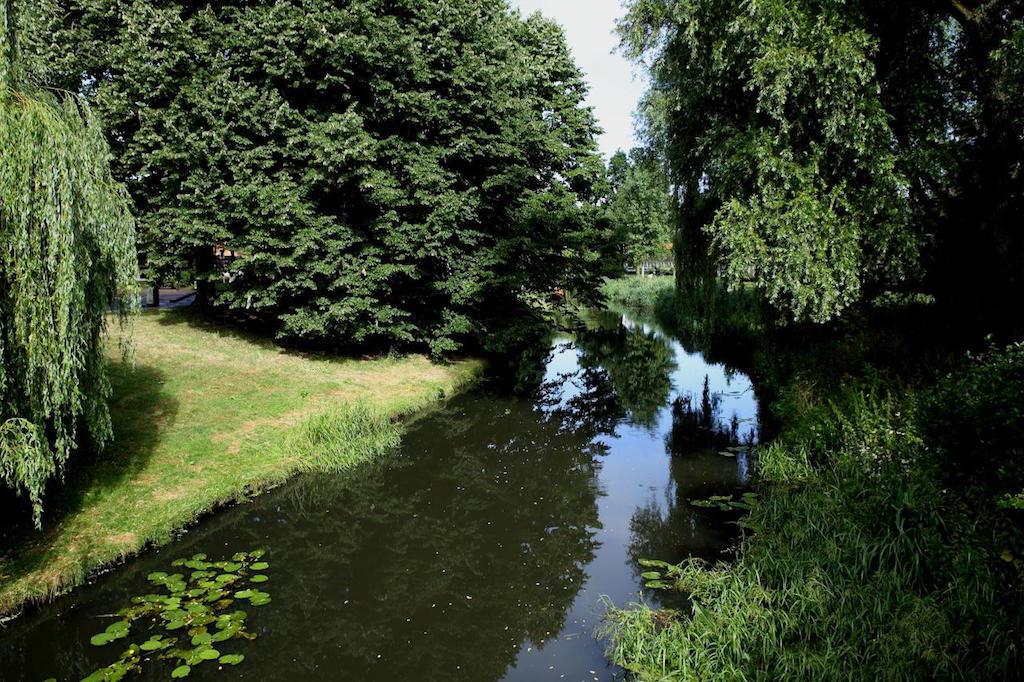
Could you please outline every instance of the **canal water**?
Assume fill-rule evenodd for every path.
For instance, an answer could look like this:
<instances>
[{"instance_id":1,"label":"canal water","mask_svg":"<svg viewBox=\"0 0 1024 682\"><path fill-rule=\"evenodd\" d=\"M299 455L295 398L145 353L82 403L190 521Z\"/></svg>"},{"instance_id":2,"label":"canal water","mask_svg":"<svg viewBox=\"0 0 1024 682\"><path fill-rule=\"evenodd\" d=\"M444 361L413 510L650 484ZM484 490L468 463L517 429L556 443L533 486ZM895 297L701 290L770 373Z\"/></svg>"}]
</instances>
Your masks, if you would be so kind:
<instances>
[{"instance_id":1,"label":"canal water","mask_svg":"<svg viewBox=\"0 0 1024 682\"><path fill-rule=\"evenodd\" d=\"M609 680L625 676L604 658L604 643L594 636L607 604L624 605L640 600L659 605L664 593L644 588L638 558L679 561L688 556L722 558L736 539L735 513L693 506L690 502L745 489L750 464L745 450L735 447L757 441L758 405L749 378L688 350L661 328L615 312L592 314L574 333L554 339L538 383L523 398L492 387L459 397L411 426L399 451L349 475L307 475L254 501L208 518L172 545L148 553L49 606L33 611L0 631L0 680L77 680L112 662L120 652L88 643L133 596L151 591L146 574L168 568L172 560L203 551L213 560L256 548L265 548L271 580L264 585L272 603L250 610L249 627L259 638L231 644L246 660L238 667L196 666L188 679L313 680ZM156 661L145 665L141 679L170 679L171 665Z\"/></svg>"}]
</instances>

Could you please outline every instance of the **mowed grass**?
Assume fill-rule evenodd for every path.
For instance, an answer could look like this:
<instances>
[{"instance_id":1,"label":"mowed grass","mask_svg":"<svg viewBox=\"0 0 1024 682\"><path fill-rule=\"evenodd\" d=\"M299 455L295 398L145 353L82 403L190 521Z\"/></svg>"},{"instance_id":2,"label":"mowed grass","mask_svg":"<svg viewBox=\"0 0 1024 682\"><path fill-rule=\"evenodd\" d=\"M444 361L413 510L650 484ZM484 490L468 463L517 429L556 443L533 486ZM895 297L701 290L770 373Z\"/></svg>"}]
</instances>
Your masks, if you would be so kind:
<instances>
[{"instance_id":1,"label":"mowed grass","mask_svg":"<svg viewBox=\"0 0 1024 682\"><path fill-rule=\"evenodd\" d=\"M275 486L301 470L343 470L397 445L402 430L395 420L421 410L475 380L482 365L471 359L438 366L422 356L357 359L322 357L285 352L269 342L197 321L182 311L147 312L132 327L134 351L127 363L111 342L112 415L115 439L100 456L80 455L60 496L48 499L51 511L42 531L29 533L4 549L0 562L0 615L12 614L28 602L44 601L83 582L93 572L135 554L150 544L163 544L204 513Z\"/></svg>"}]
</instances>

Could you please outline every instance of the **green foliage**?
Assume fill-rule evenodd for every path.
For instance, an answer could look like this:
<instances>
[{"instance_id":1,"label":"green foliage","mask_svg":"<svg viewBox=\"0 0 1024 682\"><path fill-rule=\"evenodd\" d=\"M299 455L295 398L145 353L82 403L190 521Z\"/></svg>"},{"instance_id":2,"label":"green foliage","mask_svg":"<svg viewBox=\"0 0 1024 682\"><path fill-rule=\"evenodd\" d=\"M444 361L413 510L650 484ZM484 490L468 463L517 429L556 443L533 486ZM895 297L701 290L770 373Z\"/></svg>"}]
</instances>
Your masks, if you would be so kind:
<instances>
[{"instance_id":1,"label":"green foliage","mask_svg":"<svg viewBox=\"0 0 1024 682\"><path fill-rule=\"evenodd\" d=\"M928 403L926 427L936 445L935 457L942 463L944 476L947 480L960 486L977 485L991 498L1010 497L1020 491L1024 477L1024 408L1019 400L1024 393L1024 343L1016 343L1004 349L993 349L978 356L971 356L965 366L943 378Z\"/></svg>"},{"instance_id":2,"label":"green foliage","mask_svg":"<svg viewBox=\"0 0 1024 682\"><path fill-rule=\"evenodd\" d=\"M601 292L610 303L632 310L650 313L656 312L660 302L676 297L676 288L674 278L663 275L663 277L627 277L607 280L601 288Z\"/></svg>"},{"instance_id":3,"label":"green foliage","mask_svg":"<svg viewBox=\"0 0 1024 682\"><path fill-rule=\"evenodd\" d=\"M745 348L747 353L764 345L765 333L771 329L761 298L750 286L730 291L718 283L701 289L678 289L673 277L625 277L606 281L599 290L611 304L654 317L690 348L698 348L707 356L722 361L721 352L727 350L732 366L745 366L748 373L756 370L749 361L737 363L738 355L729 351L729 347Z\"/></svg>"},{"instance_id":4,"label":"green foliage","mask_svg":"<svg viewBox=\"0 0 1024 682\"><path fill-rule=\"evenodd\" d=\"M664 257L671 258L672 226L673 222L672 201L667 178L657 158L641 149L635 149L628 155L620 151L609 160L608 175L611 192L608 202L608 213L610 225L615 240L621 244L625 262L635 266L639 270L643 260Z\"/></svg>"},{"instance_id":5,"label":"green foliage","mask_svg":"<svg viewBox=\"0 0 1024 682\"><path fill-rule=\"evenodd\" d=\"M112 434L106 402L110 391L103 365L103 334L108 306L120 296L122 314L132 310L136 273L135 228L126 191L111 179L108 147L98 124L86 103L75 97L56 96L26 87L16 78L15 2L0 3L0 293L0 481L30 498L37 526L40 522L45 484L61 472L70 454L84 438L99 448Z\"/></svg>"},{"instance_id":6,"label":"green foliage","mask_svg":"<svg viewBox=\"0 0 1024 682\"><path fill-rule=\"evenodd\" d=\"M265 582L267 577L252 573L259 564L264 571L270 564L258 560L266 553L262 550L235 553L229 561L210 562L205 554L175 560L171 566L188 569L190 573L153 572L146 577L153 585L161 587L163 592L134 596L130 605L117 612L119 618L89 640L93 646L102 646L127 638L134 628L147 628L147 637L129 645L114 662L84 678L88 682L117 680L133 672L142 672L144 663L167 661L176 664L171 673L172 678L187 677L197 665L214 660L223 665L237 665L244 660L244 655L222 653L224 644L235 639L253 640L258 636L246 628L247 613L235 607L245 601L254 608L271 602L269 593L244 586L248 582Z\"/></svg>"},{"instance_id":7,"label":"green foliage","mask_svg":"<svg viewBox=\"0 0 1024 682\"><path fill-rule=\"evenodd\" d=\"M506 318L531 310L532 297L549 297L556 287L584 293L592 287L591 271L599 265L599 211L591 203L604 170L596 150L594 117L583 105L586 87L558 26L536 15L523 20L501 0L459 0L452 2L328 1L186 2L66 0L67 20L50 29L52 45L39 47L56 72L49 77L71 89L85 88L109 122L117 175L126 182L138 208L146 271L166 280L218 282L217 302L237 315L269 326L283 341L308 346L428 346L433 353L453 352L468 340L497 338ZM210 248L219 242L242 252L222 283Z\"/></svg>"},{"instance_id":8,"label":"green foliage","mask_svg":"<svg viewBox=\"0 0 1024 682\"><path fill-rule=\"evenodd\" d=\"M626 52L649 65L653 83L643 106L648 143L667 158L672 183L680 188L683 202L678 240L683 278L698 283L720 271L732 286L751 281L790 319L824 322L882 289L924 285L946 296L990 295L997 285L1019 287L1024 281L1024 242L1015 226L1024 219L1019 170L1024 160L1022 25L1024 6L1014 0L885 3L872 0L631 0L620 30Z\"/></svg>"},{"instance_id":9,"label":"green foliage","mask_svg":"<svg viewBox=\"0 0 1024 682\"><path fill-rule=\"evenodd\" d=\"M380 410L376 410L364 403L355 403L312 416L283 446L286 450L303 453L303 466L311 470L335 472L345 470L370 458L377 457L395 448L400 443L403 429L399 423Z\"/></svg>"},{"instance_id":10,"label":"green foliage","mask_svg":"<svg viewBox=\"0 0 1024 682\"><path fill-rule=\"evenodd\" d=\"M759 449L757 463L760 494L750 500L745 537L736 563L711 565L695 560L670 569L661 565L662 579L688 595L693 605L687 614L653 611L645 606L610 611L611 654L616 661L647 679L835 679L1008 678L1022 667L1024 576L1019 558L1024 538L1016 509L976 496L970 487L948 488L944 460L936 458L937 445L928 425L962 418L963 382L972 382L972 404L987 405L980 413L1012 413L1018 401L1020 367L1019 346L989 356L943 382L935 393L894 396L873 385L849 385L789 428L772 446ZM992 457L1012 454L1020 445L1019 423L984 419L999 435Z\"/></svg>"}]
</instances>

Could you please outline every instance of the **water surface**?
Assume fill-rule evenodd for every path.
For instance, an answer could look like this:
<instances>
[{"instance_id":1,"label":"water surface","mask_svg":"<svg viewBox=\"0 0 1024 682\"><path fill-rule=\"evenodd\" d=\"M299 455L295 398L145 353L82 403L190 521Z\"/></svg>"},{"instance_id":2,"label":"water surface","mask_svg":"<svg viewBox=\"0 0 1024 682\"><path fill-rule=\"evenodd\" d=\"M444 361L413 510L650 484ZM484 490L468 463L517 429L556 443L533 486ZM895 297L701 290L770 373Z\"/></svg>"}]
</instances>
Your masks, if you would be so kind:
<instances>
[{"instance_id":1,"label":"water surface","mask_svg":"<svg viewBox=\"0 0 1024 682\"><path fill-rule=\"evenodd\" d=\"M691 506L689 501L742 490L748 481L747 456L723 457L723 448L757 438L757 402L748 378L688 351L662 329L614 313L593 314L574 334L553 341L540 384L524 398L493 388L462 396L410 427L399 452L344 476L307 475L250 503L212 516L167 548L151 552L0 632L0 669L4 680L78 679L114 660L117 646L93 647L88 642L133 595L150 591L145 574L166 568L173 559L203 551L215 559L262 546L269 552L272 604L250 610L250 625L260 638L230 647L247 657L240 667L218 671L214 663L196 667L188 679L317 680L359 679L374 680L603 680L623 677L603 656L604 645L593 636L607 600L622 605L641 599L657 603L660 593L642 588L638 557L678 561L690 555L718 558L735 538L735 515ZM143 679L169 679L168 665L147 665Z\"/></svg>"}]
</instances>

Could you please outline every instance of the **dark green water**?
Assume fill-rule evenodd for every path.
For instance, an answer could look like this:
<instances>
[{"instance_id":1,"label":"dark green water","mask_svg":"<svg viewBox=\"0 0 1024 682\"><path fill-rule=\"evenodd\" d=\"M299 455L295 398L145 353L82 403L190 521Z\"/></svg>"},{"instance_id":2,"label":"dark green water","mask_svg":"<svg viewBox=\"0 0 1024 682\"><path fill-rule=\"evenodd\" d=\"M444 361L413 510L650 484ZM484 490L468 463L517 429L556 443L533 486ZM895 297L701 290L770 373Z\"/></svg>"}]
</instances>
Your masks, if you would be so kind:
<instances>
[{"instance_id":1,"label":"dark green water","mask_svg":"<svg viewBox=\"0 0 1024 682\"><path fill-rule=\"evenodd\" d=\"M464 396L412 426L400 451L353 474L306 476L255 501L210 517L169 547L153 551L47 607L28 614L0 633L0 677L4 680L76 680L115 660L117 647L92 647L88 640L110 621L102 618L150 588L144 576L196 551L223 559L238 551L264 547L271 565L270 605L250 609L250 626L260 637L231 648L247 657L241 666L218 671L215 663L196 667L188 679L315 680L605 680L623 676L603 658L603 644L593 636L607 600L622 605L641 598L657 603L661 593L643 589L637 558L681 559L689 555L716 557L735 539L735 514L693 507L689 501L741 490L747 483L748 459L718 454L727 445L756 439L758 404L748 378L689 352L661 330L614 315L598 315L573 337L554 341L544 371L544 382L527 398L492 389ZM169 679L170 667L159 662L146 665L143 679Z\"/></svg>"}]
</instances>

